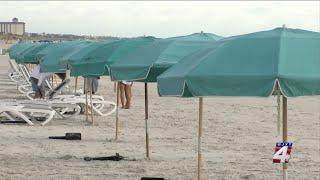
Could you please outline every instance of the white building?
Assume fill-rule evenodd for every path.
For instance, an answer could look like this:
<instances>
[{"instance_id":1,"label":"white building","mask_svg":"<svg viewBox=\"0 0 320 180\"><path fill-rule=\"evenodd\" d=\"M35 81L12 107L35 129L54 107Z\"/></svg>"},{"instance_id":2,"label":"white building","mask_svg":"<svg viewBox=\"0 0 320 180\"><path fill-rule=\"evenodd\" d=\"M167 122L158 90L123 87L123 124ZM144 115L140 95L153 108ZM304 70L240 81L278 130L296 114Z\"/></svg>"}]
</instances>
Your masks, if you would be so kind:
<instances>
[{"instance_id":1,"label":"white building","mask_svg":"<svg viewBox=\"0 0 320 180\"><path fill-rule=\"evenodd\" d=\"M17 18L13 18L12 21L13 22L0 22L0 34L7 34L20 35L24 35L25 31L25 23L23 22L19 22Z\"/></svg>"}]
</instances>

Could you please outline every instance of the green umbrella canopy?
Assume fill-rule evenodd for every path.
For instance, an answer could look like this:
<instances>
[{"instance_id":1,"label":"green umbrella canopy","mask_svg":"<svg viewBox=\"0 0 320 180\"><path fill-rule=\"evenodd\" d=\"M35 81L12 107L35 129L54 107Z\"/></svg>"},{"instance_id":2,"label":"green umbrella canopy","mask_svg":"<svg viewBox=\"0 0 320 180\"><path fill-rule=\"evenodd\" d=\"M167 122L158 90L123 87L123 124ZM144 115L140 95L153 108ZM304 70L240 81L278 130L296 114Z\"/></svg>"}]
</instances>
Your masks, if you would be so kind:
<instances>
[{"instance_id":1,"label":"green umbrella canopy","mask_svg":"<svg viewBox=\"0 0 320 180\"><path fill-rule=\"evenodd\" d=\"M106 45L117 41L117 40L108 39L108 40L94 42L78 51L67 56L62 59L61 62L67 64L69 69L70 69L71 76L85 76L88 74L90 75L96 71L96 68L100 68L102 67L97 67L92 64L96 62L95 59L97 58L97 54L100 51L96 51L99 47L105 47ZM100 53L104 51L104 50L105 49L101 48ZM101 66L101 65L102 64L98 65Z\"/></svg>"},{"instance_id":2,"label":"green umbrella canopy","mask_svg":"<svg viewBox=\"0 0 320 180\"><path fill-rule=\"evenodd\" d=\"M36 45L35 43L30 43L24 42L22 43L18 43L12 46L8 49L10 59L18 59L20 56L20 54Z\"/></svg>"},{"instance_id":3,"label":"green umbrella canopy","mask_svg":"<svg viewBox=\"0 0 320 180\"><path fill-rule=\"evenodd\" d=\"M14 58L12 57L16 50L20 48L18 47L20 47L24 44L26 43L17 43L13 45L8 49L9 56L12 60Z\"/></svg>"},{"instance_id":4,"label":"green umbrella canopy","mask_svg":"<svg viewBox=\"0 0 320 180\"><path fill-rule=\"evenodd\" d=\"M71 68L70 62L71 63L85 63L85 60L87 60L91 58L95 58L93 57L97 55L95 54L90 55L90 53L96 49L101 46L103 46L112 42L117 41L115 40L105 40L103 41L98 41L90 43L88 46L85 46L80 49L79 50L72 53L67 56L63 57L60 61L62 63L66 63Z\"/></svg>"},{"instance_id":5,"label":"green umbrella canopy","mask_svg":"<svg viewBox=\"0 0 320 180\"><path fill-rule=\"evenodd\" d=\"M212 47L185 58L180 62L158 77L158 91L161 96L197 96L199 97L206 96L270 96L273 92L276 82L279 83L282 94L289 97L295 96L316 95L320 95L320 33L297 29L277 28L272 30L259 32L227 38L221 41Z\"/></svg>"},{"instance_id":6,"label":"green umbrella canopy","mask_svg":"<svg viewBox=\"0 0 320 180\"><path fill-rule=\"evenodd\" d=\"M109 75L108 66L113 63L120 58L125 56L129 53L141 47L153 42L158 39L151 37L139 37L137 38L124 39L116 41L109 41L97 42L92 44L87 48L81 52L68 57L68 64L70 64L71 76L94 76Z\"/></svg>"},{"instance_id":7,"label":"green umbrella canopy","mask_svg":"<svg viewBox=\"0 0 320 180\"><path fill-rule=\"evenodd\" d=\"M37 53L46 48L47 48L53 44L51 43L34 43L35 45L30 48L27 49L27 50L20 54L19 58L17 58L18 63L33 64L39 64L39 58L37 57Z\"/></svg>"},{"instance_id":8,"label":"green umbrella canopy","mask_svg":"<svg viewBox=\"0 0 320 180\"><path fill-rule=\"evenodd\" d=\"M40 62L40 68L42 72L51 72L58 73L65 72L67 69L67 64L63 63L59 61L69 56L78 51L84 47L89 45L89 44L93 42L85 41L68 41L66 42L56 43L51 45L50 47L46 48L42 51L38 52L37 55L41 57Z\"/></svg>"},{"instance_id":9,"label":"green umbrella canopy","mask_svg":"<svg viewBox=\"0 0 320 180\"><path fill-rule=\"evenodd\" d=\"M110 66L110 72L112 80L136 80L148 82L155 82L157 76L176 63L180 60L185 56L194 52L204 47L209 43L215 42L222 38L213 34L203 33L195 33L190 35L164 39L155 42L147 46L142 47L122 58L121 58L111 65Z\"/></svg>"}]
</instances>

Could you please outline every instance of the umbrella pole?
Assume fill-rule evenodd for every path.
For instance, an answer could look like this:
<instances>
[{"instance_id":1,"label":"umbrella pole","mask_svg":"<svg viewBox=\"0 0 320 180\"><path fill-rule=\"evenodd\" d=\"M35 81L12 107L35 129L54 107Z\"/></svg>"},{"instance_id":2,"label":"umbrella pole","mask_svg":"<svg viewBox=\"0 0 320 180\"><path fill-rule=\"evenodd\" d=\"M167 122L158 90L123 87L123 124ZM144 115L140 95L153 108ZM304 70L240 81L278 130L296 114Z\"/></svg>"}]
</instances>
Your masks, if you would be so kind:
<instances>
[{"instance_id":1,"label":"umbrella pole","mask_svg":"<svg viewBox=\"0 0 320 180\"><path fill-rule=\"evenodd\" d=\"M119 87L120 89L119 84L119 82L115 82L116 88L117 99L116 100L116 129L115 140L118 141L119 127Z\"/></svg>"},{"instance_id":2,"label":"umbrella pole","mask_svg":"<svg viewBox=\"0 0 320 180\"><path fill-rule=\"evenodd\" d=\"M148 127L148 87L146 82L145 84L145 124L146 140L146 156L149 161L150 159L149 143Z\"/></svg>"},{"instance_id":3,"label":"umbrella pole","mask_svg":"<svg viewBox=\"0 0 320 180\"><path fill-rule=\"evenodd\" d=\"M90 109L91 115L91 119L92 125L95 125L94 117L93 112L94 114L93 110L93 106L92 97L92 89L90 89L90 101L91 111Z\"/></svg>"},{"instance_id":4,"label":"umbrella pole","mask_svg":"<svg viewBox=\"0 0 320 180\"><path fill-rule=\"evenodd\" d=\"M75 80L75 83L74 94L76 94L78 82L78 75Z\"/></svg>"},{"instance_id":5,"label":"umbrella pole","mask_svg":"<svg viewBox=\"0 0 320 180\"><path fill-rule=\"evenodd\" d=\"M283 128L282 126L283 133L282 131L283 138L283 142L287 142L287 98L283 96L282 97L282 104L283 104L282 108L283 114L282 112L283 122ZM287 164L285 163L283 163L283 180L287 180Z\"/></svg>"},{"instance_id":6,"label":"umbrella pole","mask_svg":"<svg viewBox=\"0 0 320 180\"><path fill-rule=\"evenodd\" d=\"M202 129L203 110L203 99L201 96L199 99L199 117L198 134L198 165L197 176L197 180L201 180L202 178L202 163L201 146Z\"/></svg>"},{"instance_id":7,"label":"umbrella pole","mask_svg":"<svg viewBox=\"0 0 320 180\"><path fill-rule=\"evenodd\" d=\"M83 88L83 94L87 93L86 92L86 81L84 77L83 78L83 83L84 81Z\"/></svg>"},{"instance_id":8,"label":"umbrella pole","mask_svg":"<svg viewBox=\"0 0 320 180\"><path fill-rule=\"evenodd\" d=\"M114 92L117 92L117 88L119 88L116 81L115 83L114 81Z\"/></svg>"},{"instance_id":9,"label":"umbrella pole","mask_svg":"<svg viewBox=\"0 0 320 180\"><path fill-rule=\"evenodd\" d=\"M277 96L277 137L281 136L280 135L281 127L280 129L281 125L281 114L282 116L281 107L282 107L281 104L281 96L279 93Z\"/></svg>"},{"instance_id":10,"label":"umbrella pole","mask_svg":"<svg viewBox=\"0 0 320 180\"><path fill-rule=\"evenodd\" d=\"M58 84L57 81L55 74L53 76L55 83L56 86Z\"/></svg>"},{"instance_id":11,"label":"umbrella pole","mask_svg":"<svg viewBox=\"0 0 320 180\"><path fill-rule=\"evenodd\" d=\"M88 87L86 87L87 85L87 78L85 78L84 81L85 87L85 91L86 105L85 104L86 108L86 120L88 123L88 89L87 91Z\"/></svg>"}]
</instances>

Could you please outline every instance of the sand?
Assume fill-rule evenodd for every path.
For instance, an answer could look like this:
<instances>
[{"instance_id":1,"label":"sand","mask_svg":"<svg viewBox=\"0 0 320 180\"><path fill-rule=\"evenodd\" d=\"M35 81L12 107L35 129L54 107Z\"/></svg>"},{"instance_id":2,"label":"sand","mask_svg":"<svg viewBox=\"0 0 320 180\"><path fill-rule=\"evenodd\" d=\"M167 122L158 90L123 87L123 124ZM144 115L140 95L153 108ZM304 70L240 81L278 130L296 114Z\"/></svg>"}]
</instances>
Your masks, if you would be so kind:
<instances>
[{"instance_id":1,"label":"sand","mask_svg":"<svg viewBox=\"0 0 320 180\"><path fill-rule=\"evenodd\" d=\"M88 126L83 115L63 120L56 118L45 126L38 125L33 126L12 124L8 125L0 124L0 179L28 179L32 180L57 179L70 179L137 180L144 176L152 176L175 180L196 179L198 98L173 98L159 97L157 93L156 84L149 84L149 91L150 99L149 125L151 152L151 160L145 160L144 99L144 85L140 83L133 83L133 102L132 109L128 110L120 109L120 141L115 143L115 114L107 117L96 117L99 126ZM272 164L272 159L275 143L282 139L276 136L276 120L277 114L275 97L263 98L236 98L215 97L204 99L204 130L202 147L203 157L203 179L268 179L282 179L281 164ZM292 155L288 169L290 179L302 180L320 179L320 97L288 98L288 139L294 143ZM0 99L11 98L26 99L23 95L18 92L15 85L7 77L8 69L7 56L0 56ZM115 94L113 90L113 84L108 77L103 77L100 82L99 94L104 96L108 100L115 101ZM113 155L117 152L129 159L117 162L103 161L95 161L87 162L82 159L86 156L106 156ZM66 132L81 132L83 140L79 141L49 140L47 136L56 135L62 135Z\"/></svg>"}]
</instances>

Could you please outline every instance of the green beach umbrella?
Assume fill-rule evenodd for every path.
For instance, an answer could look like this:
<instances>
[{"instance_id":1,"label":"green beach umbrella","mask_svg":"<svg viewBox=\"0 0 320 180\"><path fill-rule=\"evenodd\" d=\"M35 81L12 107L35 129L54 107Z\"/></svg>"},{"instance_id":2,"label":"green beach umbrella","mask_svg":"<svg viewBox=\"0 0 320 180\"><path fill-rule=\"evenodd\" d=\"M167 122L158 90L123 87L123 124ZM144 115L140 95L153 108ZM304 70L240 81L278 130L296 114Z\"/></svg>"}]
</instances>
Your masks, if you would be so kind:
<instances>
[{"instance_id":1,"label":"green beach umbrella","mask_svg":"<svg viewBox=\"0 0 320 180\"><path fill-rule=\"evenodd\" d=\"M109 75L109 71L108 69L109 65L126 56L132 52L159 39L152 37L138 37L134 38L124 39L116 41L105 41L92 43L89 47L66 58L67 63L70 67L71 71L71 76L77 76L92 77L96 76ZM118 140L118 129L119 123L118 110L117 108L116 114L116 140ZM119 88L115 88L117 89L117 107L119 103Z\"/></svg>"},{"instance_id":2,"label":"green beach umbrella","mask_svg":"<svg viewBox=\"0 0 320 180\"><path fill-rule=\"evenodd\" d=\"M93 43L81 52L80 52L68 57L67 62L70 66L71 72L71 76L96 76L109 75L108 66L113 63L118 59L125 56L129 53L142 46L150 43L155 41L157 39L153 37L140 37L138 38L133 38L114 41L107 41L97 42Z\"/></svg>"},{"instance_id":3,"label":"green beach umbrella","mask_svg":"<svg viewBox=\"0 0 320 180\"><path fill-rule=\"evenodd\" d=\"M56 43L51 45L50 47L46 48L42 51L38 52L37 55L41 57L40 62L40 67L42 72L46 72L61 73L66 71L68 67L67 68L67 64L63 63L60 62L60 60L65 58L69 56L93 42L85 41L68 41L66 42Z\"/></svg>"},{"instance_id":4,"label":"green beach umbrella","mask_svg":"<svg viewBox=\"0 0 320 180\"><path fill-rule=\"evenodd\" d=\"M146 156L149 160L150 158L148 127L148 91L147 82L156 82L156 77L178 62L184 57L197 51L207 46L208 44L213 43L223 38L213 34L200 32L202 33L196 33L189 35L170 38L160 40L138 49L124 57L119 59L114 63L110 65L110 75L112 80L140 81L145 82L145 120L146 142Z\"/></svg>"},{"instance_id":5,"label":"green beach umbrella","mask_svg":"<svg viewBox=\"0 0 320 180\"><path fill-rule=\"evenodd\" d=\"M211 42L215 42L223 37L208 33L195 33L190 35L170 38L165 39L157 41L149 45L139 49L129 54L129 55L119 59L114 63L110 65L111 73L111 78L114 80L128 80L133 81L137 80L147 82L156 82L156 77L184 57L202 48Z\"/></svg>"},{"instance_id":6,"label":"green beach umbrella","mask_svg":"<svg viewBox=\"0 0 320 180\"><path fill-rule=\"evenodd\" d=\"M18 43L14 45L8 49L10 59L16 59L20 57L20 54L32 47L37 46L35 45L37 44L28 42L24 42L22 43Z\"/></svg>"},{"instance_id":7,"label":"green beach umbrella","mask_svg":"<svg viewBox=\"0 0 320 180\"><path fill-rule=\"evenodd\" d=\"M37 57L37 53L46 48L47 48L53 44L54 43L34 43L35 45L28 49L22 53L21 53L19 58L17 58L18 63L31 64L39 64L39 58Z\"/></svg>"},{"instance_id":8,"label":"green beach umbrella","mask_svg":"<svg viewBox=\"0 0 320 180\"><path fill-rule=\"evenodd\" d=\"M13 45L9 48L8 49L9 58L12 59L14 58L14 55L19 48L23 47L26 43L17 43Z\"/></svg>"},{"instance_id":9,"label":"green beach umbrella","mask_svg":"<svg viewBox=\"0 0 320 180\"><path fill-rule=\"evenodd\" d=\"M37 43L25 42L21 43L18 43L14 45L9 48L9 55L10 59L14 59L15 62L21 64L21 62L20 61L24 53L36 46L38 45ZM15 67L18 68L19 68L21 72L24 77L24 78L28 79L29 77L29 73L28 68L24 65L20 66ZM12 65L11 62L10 65ZM12 68L14 68L13 65Z\"/></svg>"},{"instance_id":10,"label":"green beach umbrella","mask_svg":"<svg viewBox=\"0 0 320 180\"><path fill-rule=\"evenodd\" d=\"M281 95L283 99L283 141L287 142L287 97L307 96L320 95L320 33L297 29L291 29L283 27L270 30L226 38L209 48L187 57L183 60L158 77L158 91L160 96L196 97L200 97L199 106L199 121L198 166L198 178L200 178L201 156L201 139L202 111L203 97L208 96L252 96L267 97L273 94ZM287 175L287 165L283 164L284 179Z\"/></svg>"},{"instance_id":11,"label":"green beach umbrella","mask_svg":"<svg viewBox=\"0 0 320 180\"><path fill-rule=\"evenodd\" d=\"M24 43L17 43L13 45L9 48L8 47L8 52L10 59L13 59L13 56L15 55L13 55L18 48L23 46Z\"/></svg>"},{"instance_id":12,"label":"green beach umbrella","mask_svg":"<svg viewBox=\"0 0 320 180\"><path fill-rule=\"evenodd\" d=\"M92 64L88 64L92 61L88 60L90 59L96 55L95 53L90 53L100 46L103 46L112 42L114 41L107 40L109 41L104 41L92 42L90 45L83 48L75 53L73 53L69 56L65 57L61 60L62 63L66 63L70 69L71 76L85 76L89 74L95 74L97 68L98 68L102 65L98 66L92 66Z\"/></svg>"}]
</instances>

